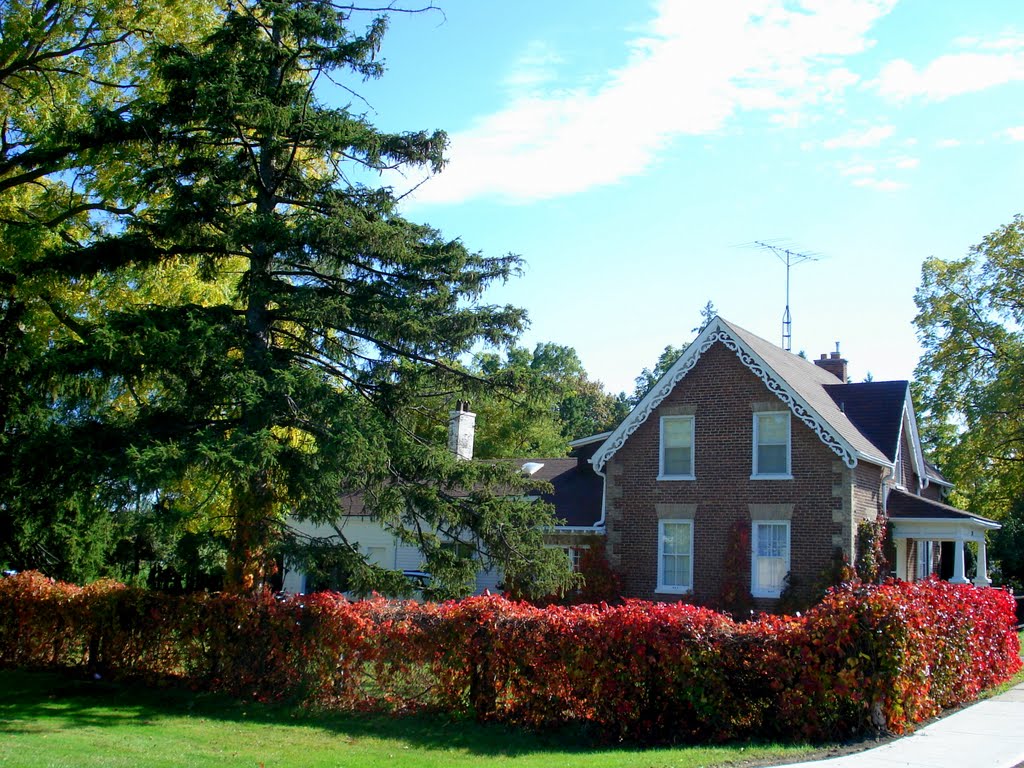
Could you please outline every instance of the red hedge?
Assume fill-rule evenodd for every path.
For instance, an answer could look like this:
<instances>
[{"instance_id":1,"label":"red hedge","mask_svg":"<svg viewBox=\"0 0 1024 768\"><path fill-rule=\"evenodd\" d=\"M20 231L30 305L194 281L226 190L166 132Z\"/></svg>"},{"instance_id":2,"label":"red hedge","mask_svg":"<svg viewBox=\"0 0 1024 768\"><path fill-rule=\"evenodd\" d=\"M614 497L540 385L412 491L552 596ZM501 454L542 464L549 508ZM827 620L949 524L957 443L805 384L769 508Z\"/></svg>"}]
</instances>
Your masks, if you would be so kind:
<instances>
[{"instance_id":1,"label":"red hedge","mask_svg":"<svg viewBox=\"0 0 1024 768\"><path fill-rule=\"evenodd\" d=\"M86 669L116 676L181 679L196 687L266 700L290 699L348 711L428 709L535 728L572 724L588 725L599 738L666 742L749 737L832 739L883 728L896 733L1009 677L1021 667L1012 597L1003 591L936 581L837 588L803 617L764 617L745 623L694 605L629 601L620 606L534 607L492 596L428 605L378 600L351 602L329 592L279 601L268 595L252 598L200 594L176 598L103 581L81 589L28 573L0 580L0 666Z\"/></svg>"}]
</instances>

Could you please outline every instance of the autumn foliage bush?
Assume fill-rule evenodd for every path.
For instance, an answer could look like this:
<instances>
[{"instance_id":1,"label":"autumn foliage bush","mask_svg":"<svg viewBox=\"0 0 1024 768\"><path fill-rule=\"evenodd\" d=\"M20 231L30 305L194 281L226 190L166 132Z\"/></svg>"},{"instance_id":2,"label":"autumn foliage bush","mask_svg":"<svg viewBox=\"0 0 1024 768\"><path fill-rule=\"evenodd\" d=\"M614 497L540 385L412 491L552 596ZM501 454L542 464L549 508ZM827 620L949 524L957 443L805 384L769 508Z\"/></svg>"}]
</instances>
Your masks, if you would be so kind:
<instances>
[{"instance_id":1,"label":"autumn foliage bush","mask_svg":"<svg viewBox=\"0 0 1024 768\"><path fill-rule=\"evenodd\" d=\"M251 598L210 595L168 596L104 581L81 589L28 573L0 580L0 667L83 669L113 676L179 680L198 688L266 700L286 699L347 711L429 710L534 728L574 725L588 728L597 738L650 743L738 738L831 739L882 729L898 733L945 708L974 698L983 689L1008 678L1021 667L1012 597L1003 591L935 581L837 587L804 616L764 616L741 624L708 608L627 600L624 604L541 608L489 596L439 604L371 600L353 603L332 592L279 600L268 594Z\"/></svg>"}]
</instances>

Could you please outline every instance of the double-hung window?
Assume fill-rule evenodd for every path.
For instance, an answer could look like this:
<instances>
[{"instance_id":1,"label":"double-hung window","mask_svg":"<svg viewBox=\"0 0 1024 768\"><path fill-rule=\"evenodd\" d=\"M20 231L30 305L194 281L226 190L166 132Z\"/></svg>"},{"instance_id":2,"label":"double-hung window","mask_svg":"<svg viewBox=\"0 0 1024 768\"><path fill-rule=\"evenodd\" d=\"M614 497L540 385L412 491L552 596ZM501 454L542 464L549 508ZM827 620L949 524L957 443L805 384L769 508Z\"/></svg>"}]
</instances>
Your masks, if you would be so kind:
<instances>
[{"instance_id":1,"label":"double-hung window","mask_svg":"<svg viewBox=\"0 0 1024 768\"><path fill-rule=\"evenodd\" d=\"M779 597L783 588L786 577L790 570L790 525L788 521L776 521L752 521L752 565L751 592L754 597Z\"/></svg>"},{"instance_id":2,"label":"double-hung window","mask_svg":"<svg viewBox=\"0 0 1024 768\"><path fill-rule=\"evenodd\" d=\"M790 411L781 412L762 412L754 414L753 437L753 468L752 479L791 479Z\"/></svg>"},{"instance_id":3,"label":"double-hung window","mask_svg":"<svg viewBox=\"0 0 1024 768\"><path fill-rule=\"evenodd\" d=\"M689 520L659 520L658 568L657 591L665 593L684 593L692 591L693 579L693 522Z\"/></svg>"},{"instance_id":4,"label":"double-hung window","mask_svg":"<svg viewBox=\"0 0 1024 768\"><path fill-rule=\"evenodd\" d=\"M564 553L572 572L576 573L580 572L580 565L583 552L589 548L589 546L553 545L547 545L546 548L559 549Z\"/></svg>"},{"instance_id":5,"label":"double-hung window","mask_svg":"<svg viewBox=\"0 0 1024 768\"><path fill-rule=\"evenodd\" d=\"M694 479L694 416L662 416L661 422L659 479Z\"/></svg>"}]
</instances>

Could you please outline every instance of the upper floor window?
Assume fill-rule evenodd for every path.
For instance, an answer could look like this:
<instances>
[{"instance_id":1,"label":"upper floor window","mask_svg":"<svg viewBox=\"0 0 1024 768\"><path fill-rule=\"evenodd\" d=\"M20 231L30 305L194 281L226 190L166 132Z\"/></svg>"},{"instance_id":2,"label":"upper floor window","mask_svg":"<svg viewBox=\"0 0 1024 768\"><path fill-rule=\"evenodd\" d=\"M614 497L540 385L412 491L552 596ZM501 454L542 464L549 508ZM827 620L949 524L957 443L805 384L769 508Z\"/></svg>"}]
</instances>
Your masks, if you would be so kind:
<instances>
[{"instance_id":1,"label":"upper floor window","mask_svg":"<svg viewBox=\"0 0 1024 768\"><path fill-rule=\"evenodd\" d=\"M657 592L682 593L691 591L693 583L693 523L689 520L659 520L658 571Z\"/></svg>"},{"instance_id":2,"label":"upper floor window","mask_svg":"<svg viewBox=\"0 0 1024 768\"><path fill-rule=\"evenodd\" d=\"M779 597L790 569L790 527L788 521L752 521L752 567L751 594L755 597Z\"/></svg>"},{"instance_id":3,"label":"upper floor window","mask_svg":"<svg viewBox=\"0 0 1024 768\"><path fill-rule=\"evenodd\" d=\"M661 421L660 456L659 479L694 479L694 416L662 416Z\"/></svg>"},{"instance_id":4,"label":"upper floor window","mask_svg":"<svg viewBox=\"0 0 1024 768\"><path fill-rule=\"evenodd\" d=\"M790 440L791 436L789 411L781 412L754 413L753 439L753 478L774 478L789 479L791 475L790 454Z\"/></svg>"}]
</instances>

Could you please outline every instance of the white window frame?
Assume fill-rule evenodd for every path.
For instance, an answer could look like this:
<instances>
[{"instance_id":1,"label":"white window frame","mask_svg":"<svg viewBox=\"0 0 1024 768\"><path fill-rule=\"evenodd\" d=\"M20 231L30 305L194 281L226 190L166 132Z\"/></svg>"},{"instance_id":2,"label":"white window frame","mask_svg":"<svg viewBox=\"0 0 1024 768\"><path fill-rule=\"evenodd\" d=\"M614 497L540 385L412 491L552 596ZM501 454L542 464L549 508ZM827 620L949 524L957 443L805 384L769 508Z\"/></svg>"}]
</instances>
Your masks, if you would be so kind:
<instances>
[{"instance_id":1,"label":"white window frame","mask_svg":"<svg viewBox=\"0 0 1024 768\"><path fill-rule=\"evenodd\" d=\"M583 552L590 549L589 545L570 545L548 544L544 549L557 549L562 551L566 557L573 573L580 573L580 562Z\"/></svg>"},{"instance_id":2,"label":"white window frame","mask_svg":"<svg viewBox=\"0 0 1024 768\"><path fill-rule=\"evenodd\" d=\"M658 480L695 480L695 444L696 440L695 417L691 415L667 415L660 418L659 427L659 469ZM690 422L691 437L690 454L690 466L691 470L689 474L667 474L665 470L665 425L667 421L686 420Z\"/></svg>"},{"instance_id":3,"label":"white window frame","mask_svg":"<svg viewBox=\"0 0 1024 768\"><path fill-rule=\"evenodd\" d=\"M751 480L776 480L783 479L788 480L793 479L792 474L792 426L791 411L762 411L753 413L752 470ZM758 460L759 432L759 421L762 416L785 415L787 428L786 447L786 471L782 473L763 473L759 471Z\"/></svg>"},{"instance_id":4,"label":"white window frame","mask_svg":"<svg viewBox=\"0 0 1024 768\"><path fill-rule=\"evenodd\" d=\"M933 542L928 540L917 540L916 547L915 580L924 580L931 576L933 571L933 559L934 555Z\"/></svg>"},{"instance_id":5,"label":"white window frame","mask_svg":"<svg viewBox=\"0 0 1024 768\"><path fill-rule=\"evenodd\" d=\"M777 598L781 596L782 586L785 581L785 576L791 572L792 550L791 525L789 520L751 520L751 593L752 597L769 598ZM778 588L766 588L761 586L758 579L759 525L785 526L786 535L786 552L783 578Z\"/></svg>"},{"instance_id":6,"label":"white window frame","mask_svg":"<svg viewBox=\"0 0 1024 768\"><path fill-rule=\"evenodd\" d=\"M694 552L694 527L693 520L687 519L666 519L658 521L658 533L657 548L658 552L657 565L657 582L656 593L687 594L693 592ZM686 525L689 533L689 566L686 584L667 584L663 582L665 552L663 545L665 538L665 524L680 525Z\"/></svg>"}]
</instances>

